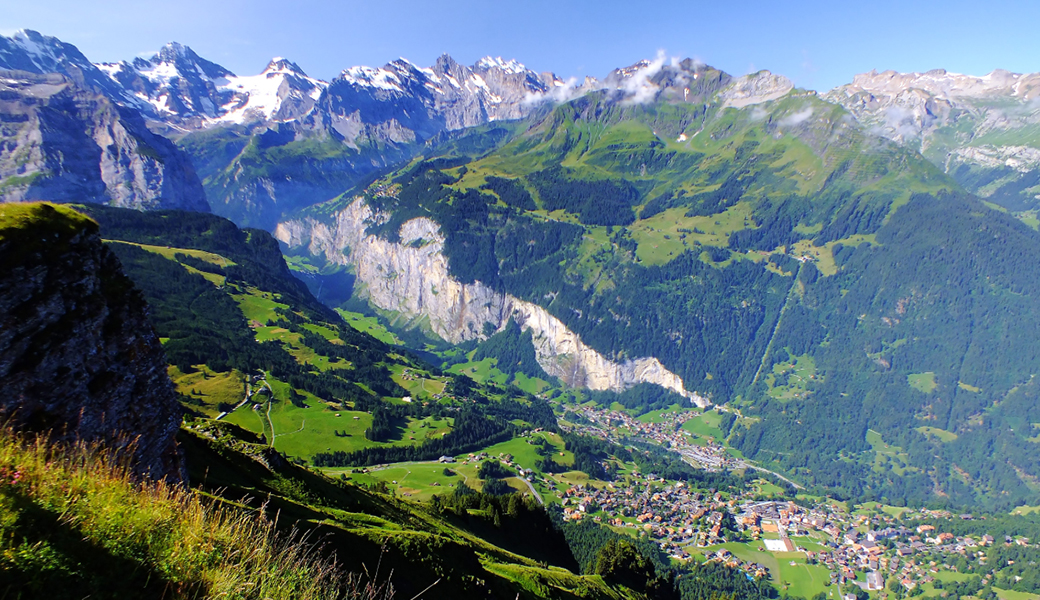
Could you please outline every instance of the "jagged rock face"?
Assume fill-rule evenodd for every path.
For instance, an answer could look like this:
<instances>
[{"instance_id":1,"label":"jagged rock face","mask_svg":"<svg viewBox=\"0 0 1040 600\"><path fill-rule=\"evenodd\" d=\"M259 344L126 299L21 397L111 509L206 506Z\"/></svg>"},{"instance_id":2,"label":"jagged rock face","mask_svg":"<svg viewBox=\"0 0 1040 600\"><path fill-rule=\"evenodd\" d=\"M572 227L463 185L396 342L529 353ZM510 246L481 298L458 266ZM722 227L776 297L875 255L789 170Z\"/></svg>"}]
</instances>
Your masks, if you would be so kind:
<instances>
[{"instance_id":1,"label":"jagged rock face","mask_svg":"<svg viewBox=\"0 0 1040 600\"><path fill-rule=\"evenodd\" d=\"M352 266L367 298L373 305L425 322L433 333L453 343L485 338L485 323L500 331L513 319L525 330L531 329L537 360L546 372L572 386L620 391L642 382L657 384L683 395L699 405L706 406L708 400L684 389L682 380L653 357L634 359L618 365L584 344L578 336L542 307L494 290L479 282L464 284L450 275L447 258L443 255L444 239L437 224L425 217L408 220L400 228L400 243L394 243L365 231L370 224L385 222L389 215L375 213L363 199L357 198L327 224L310 218L279 223L274 236L292 248L306 246L309 252L334 263Z\"/></svg>"},{"instance_id":2,"label":"jagged rock face","mask_svg":"<svg viewBox=\"0 0 1040 600\"><path fill-rule=\"evenodd\" d=\"M999 70L981 77L949 73L941 69L921 73L873 72L857 75L851 83L828 92L824 97L845 107L861 122L871 127L878 134L916 149L955 178L970 191L1014 210L1023 210L1040 206L1034 187L1040 180L1038 176L1040 141L1032 132L1040 122L1040 108L1036 100L1040 95L1040 74L1020 74Z\"/></svg>"},{"instance_id":3,"label":"jagged rock face","mask_svg":"<svg viewBox=\"0 0 1040 600\"><path fill-rule=\"evenodd\" d=\"M460 65L449 56L443 54L431 69L421 68L404 59L398 59L378 69L360 66L348 69L330 83L326 93L319 102L319 113L314 118L315 126L335 131L351 144L359 144L367 140L400 143L424 141L443 131L452 131L497 120L521 118L531 110L530 97L547 94L554 86L562 86L563 82L550 73L538 75L517 62L487 57L471 67Z\"/></svg>"},{"instance_id":4,"label":"jagged rock face","mask_svg":"<svg viewBox=\"0 0 1040 600\"><path fill-rule=\"evenodd\" d=\"M41 204L0 209L0 261L6 266L0 281L0 388L0 414L5 422L24 430L50 432L61 439L79 439L123 447L133 443L137 471L151 476L181 478L183 467L173 439L180 423L180 409L167 373L164 352L146 316L147 307L141 295L122 271L117 259L101 242L96 223L66 208ZM31 213L30 223L11 222L12 209Z\"/></svg>"},{"instance_id":5,"label":"jagged rock face","mask_svg":"<svg viewBox=\"0 0 1040 600\"><path fill-rule=\"evenodd\" d=\"M196 116L213 118L217 116L217 109L230 99L231 93L218 89L214 81L234 76L231 72L216 64L201 58L188 47L171 42L150 59L137 58L131 63L102 64L98 66L125 89L136 97L152 106L158 114L166 113L174 117L184 118Z\"/></svg>"},{"instance_id":6,"label":"jagged rock face","mask_svg":"<svg viewBox=\"0 0 1040 600\"><path fill-rule=\"evenodd\" d=\"M100 94L82 89L60 74L37 75L9 70L0 74L0 201L46 200L64 202L91 202L136 209L179 209L208 211L205 194L189 158L166 139L150 133L137 113L116 105Z\"/></svg>"},{"instance_id":7,"label":"jagged rock face","mask_svg":"<svg viewBox=\"0 0 1040 600\"><path fill-rule=\"evenodd\" d=\"M732 79L729 75L694 59L686 59L676 62L667 62L663 56L659 56L654 60L642 60L630 66L614 70L605 78L601 87L610 91L613 98L627 104L640 104L658 101L701 103L711 98L731 83Z\"/></svg>"},{"instance_id":8,"label":"jagged rock face","mask_svg":"<svg viewBox=\"0 0 1040 600\"><path fill-rule=\"evenodd\" d=\"M64 75L80 87L95 90L117 103L138 110L156 129L173 134L216 126L260 122L282 122L297 119L307 115L326 86L325 82L308 77L295 63L276 57L260 75L240 77L223 67L200 57L187 46L172 41L150 59L136 58L130 62L92 64L75 46L33 31L21 31L10 37L0 36L0 68L41 74L56 73Z\"/></svg>"}]
</instances>

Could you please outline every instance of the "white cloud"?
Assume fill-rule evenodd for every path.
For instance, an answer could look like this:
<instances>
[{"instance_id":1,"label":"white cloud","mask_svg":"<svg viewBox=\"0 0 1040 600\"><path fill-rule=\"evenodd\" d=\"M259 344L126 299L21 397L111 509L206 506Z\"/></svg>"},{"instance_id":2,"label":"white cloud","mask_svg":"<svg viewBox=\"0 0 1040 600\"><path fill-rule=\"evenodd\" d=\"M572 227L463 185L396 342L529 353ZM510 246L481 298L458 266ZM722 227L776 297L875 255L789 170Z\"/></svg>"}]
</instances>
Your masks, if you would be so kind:
<instances>
[{"instance_id":1,"label":"white cloud","mask_svg":"<svg viewBox=\"0 0 1040 600\"><path fill-rule=\"evenodd\" d=\"M884 112L884 122L897 140L903 140L916 137L920 134L923 124L919 122L916 112L911 107L891 106Z\"/></svg>"},{"instance_id":2,"label":"white cloud","mask_svg":"<svg viewBox=\"0 0 1040 600\"><path fill-rule=\"evenodd\" d=\"M654 60L650 61L643 67L637 70L621 82L620 89L629 95L623 103L630 104L642 104L653 100L660 88L649 79L655 75L663 68L666 60L665 51L659 50Z\"/></svg>"},{"instance_id":3,"label":"white cloud","mask_svg":"<svg viewBox=\"0 0 1040 600\"><path fill-rule=\"evenodd\" d=\"M543 102L550 102L558 104L567 102L588 93L590 89L579 84L578 78L572 77L564 81L562 85L555 86L547 92L528 92L522 102L524 105L530 105L539 104Z\"/></svg>"},{"instance_id":4,"label":"white cloud","mask_svg":"<svg viewBox=\"0 0 1040 600\"><path fill-rule=\"evenodd\" d=\"M812 106L807 106L806 108L797 112L788 115L779 120L779 125L784 126L796 126L808 120L812 115L814 110Z\"/></svg>"},{"instance_id":5,"label":"white cloud","mask_svg":"<svg viewBox=\"0 0 1040 600\"><path fill-rule=\"evenodd\" d=\"M758 122L763 121L768 117L769 113L766 109L760 106L755 106L749 116L749 119L754 122Z\"/></svg>"}]
</instances>

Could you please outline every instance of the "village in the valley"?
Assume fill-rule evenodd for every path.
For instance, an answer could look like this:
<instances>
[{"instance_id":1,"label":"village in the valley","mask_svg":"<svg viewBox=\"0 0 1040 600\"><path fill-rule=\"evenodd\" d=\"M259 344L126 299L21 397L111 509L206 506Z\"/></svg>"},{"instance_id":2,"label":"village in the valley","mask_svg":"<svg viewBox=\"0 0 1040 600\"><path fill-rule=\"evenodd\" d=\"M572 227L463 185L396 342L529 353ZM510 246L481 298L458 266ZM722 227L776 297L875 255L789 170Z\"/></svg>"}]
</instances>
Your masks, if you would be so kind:
<instances>
[{"instance_id":1,"label":"village in the valley","mask_svg":"<svg viewBox=\"0 0 1040 600\"><path fill-rule=\"evenodd\" d=\"M972 515L956 515L940 511L889 508L849 512L843 504L825 498L773 499L760 486L738 493L698 489L682 481L668 481L651 473L627 472L615 481L560 486L557 480L543 479L536 472L519 469L525 479L548 486L560 499L565 520L589 519L652 539L673 561L714 560L743 570L751 577L769 577L782 587L807 574L836 598L853 584L865 591L894 590L910 593L921 586L942 587L942 582L963 580L966 560L973 573L986 574L986 548L996 543L1030 545L1034 541L1024 538L995 540L989 536L957 536L920 521L971 519ZM714 440L692 434L681 425L696 412L680 411L664 413L653 422L636 419L624 412L581 405L582 433L617 441L626 436L651 441L680 454L689 464L712 471L745 469L751 467ZM781 489L765 482L774 492Z\"/></svg>"}]
</instances>

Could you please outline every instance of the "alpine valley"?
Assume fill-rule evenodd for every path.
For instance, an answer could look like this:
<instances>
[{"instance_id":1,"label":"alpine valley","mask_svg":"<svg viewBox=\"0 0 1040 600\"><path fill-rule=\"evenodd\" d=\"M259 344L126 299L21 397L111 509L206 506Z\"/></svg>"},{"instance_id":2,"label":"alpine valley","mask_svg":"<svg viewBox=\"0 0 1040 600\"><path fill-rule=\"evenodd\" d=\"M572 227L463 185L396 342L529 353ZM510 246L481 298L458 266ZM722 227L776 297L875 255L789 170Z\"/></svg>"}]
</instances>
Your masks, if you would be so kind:
<instances>
[{"instance_id":1,"label":"alpine valley","mask_svg":"<svg viewBox=\"0 0 1040 600\"><path fill-rule=\"evenodd\" d=\"M427 69L401 58L379 68L350 66L329 82L309 76L291 60L275 57L260 74L240 76L175 42L148 58L95 64L68 43L29 30L0 38L0 330L0 415L0 589L12 597L440 598L760 598L905 597L1040 598L1040 517L1040 281L1033 275L1040 260L1040 74L867 73L819 95L767 70L736 77L693 59L646 59L597 79L567 80L494 56L464 66L445 54Z\"/></svg>"}]
</instances>

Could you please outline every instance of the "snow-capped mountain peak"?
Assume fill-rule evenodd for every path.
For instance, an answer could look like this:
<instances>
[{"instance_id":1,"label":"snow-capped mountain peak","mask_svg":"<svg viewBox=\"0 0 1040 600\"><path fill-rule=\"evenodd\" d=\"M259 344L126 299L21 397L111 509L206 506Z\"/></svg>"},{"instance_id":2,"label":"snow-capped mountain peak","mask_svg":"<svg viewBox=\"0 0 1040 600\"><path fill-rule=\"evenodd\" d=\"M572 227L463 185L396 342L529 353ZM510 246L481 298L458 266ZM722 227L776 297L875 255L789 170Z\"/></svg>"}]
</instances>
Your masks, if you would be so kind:
<instances>
[{"instance_id":1,"label":"snow-capped mountain peak","mask_svg":"<svg viewBox=\"0 0 1040 600\"><path fill-rule=\"evenodd\" d=\"M221 114L213 123L244 123L252 121L286 121L298 118L310 112L328 84L323 81L308 77L298 65L281 57L273 58L262 73L254 76L233 76L228 78L217 87L221 92L233 94L231 100L221 106Z\"/></svg>"},{"instance_id":2,"label":"snow-capped mountain peak","mask_svg":"<svg viewBox=\"0 0 1040 600\"><path fill-rule=\"evenodd\" d=\"M500 57L485 56L478 61L474 66L475 69L481 69L485 70L495 68L497 68L508 73L517 74L527 73L529 70L521 63L514 59L504 60Z\"/></svg>"},{"instance_id":3,"label":"snow-capped mountain peak","mask_svg":"<svg viewBox=\"0 0 1040 600\"><path fill-rule=\"evenodd\" d=\"M40 74L53 73L61 73L79 85L99 89L110 97L129 103L134 103L133 97L125 92L120 85L113 82L104 72L93 65L74 45L63 42L59 39L30 30L21 30L9 37L0 36L0 69L17 70Z\"/></svg>"},{"instance_id":4,"label":"snow-capped mountain peak","mask_svg":"<svg viewBox=\"0 0 1040 600\"><path fill-rule=\"evenodd\" d=\"M67 51L64 44L56 38L43 35L35 31L22 29L14 33L9 39L15 45L22 50L30 62L43 73L53 71L55 66L64 60L68 61ZM0 54L7 54L1 51Z\"/></svg>"},{"instance_id":5,"label":"snow-capped mountain peak","mask_svg":"<svg viewBox=\"0 0 1040 600\"><path fill-rule=\"evenodd\" d=\"M358 86L376 88L384 90L403 92L399 70L394 68L394 63L390 63L384 68L374 68L366 66L356 66L348 68L342 72L339 79L345 82Z\"/></svg>"},{"instance_id":6,"label":"snow-capped mountain peak","mask_svg":"<svg viewBox=\"0 0 1040 600\"><path fill-rule=\"evenodd\" d=\"M264 74L273 73L289 73L305 77L306 75L302 68L295 63L282 57L273 57L263 71Z\"/></svg>"},{"instance_id":7,"label":"snow-capped mountain peak","mask_svg":"<svg viewBox=\"0 0 1040 600\"><path fill-rule=\"evenodd\" d=\"M243 123L257 121L278 121L296 118L310 111L327 83L308 77L298 65L282 57L273 58L259 75L251 76L238 76L222 66L199 57L190 47L171 41L149 59L138 58L131 63L125 62L96 65L99 69L132 93L139 103L148 107L156 117L174 126L191 129L225 123Z\"/></svg>"}]
</instances>

